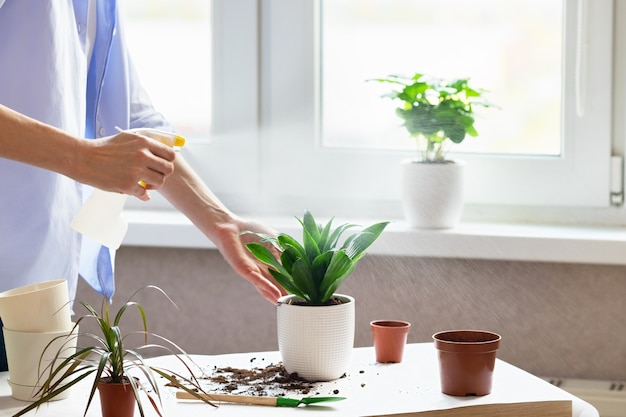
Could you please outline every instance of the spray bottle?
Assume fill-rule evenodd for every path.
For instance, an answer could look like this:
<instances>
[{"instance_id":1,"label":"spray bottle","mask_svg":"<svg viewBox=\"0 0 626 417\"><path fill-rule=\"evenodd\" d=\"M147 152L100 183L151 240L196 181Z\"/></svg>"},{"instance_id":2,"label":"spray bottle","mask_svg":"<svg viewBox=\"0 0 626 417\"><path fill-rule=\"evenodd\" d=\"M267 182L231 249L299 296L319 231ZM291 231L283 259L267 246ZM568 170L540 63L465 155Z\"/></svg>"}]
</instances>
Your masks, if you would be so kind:
<instances>
[{"instance_id":1,"label":"spray bottle","mask_svg":"<svg viewBox=\"0 0 626 417\"><path fill-rule=\"evenodd\" d=\"M72 228L83 235L111 249L118 249L127 231L128 224L122 213L128 195L120 193L104 191L99 189L94 189L92 193L71 222ZM170 132L147 128L125 130L128 132L150 137L172 147L179 147L184 145L186 139ZM141 186L145 186L144 182L140 181Z\"/></svg>"}]
</instances>

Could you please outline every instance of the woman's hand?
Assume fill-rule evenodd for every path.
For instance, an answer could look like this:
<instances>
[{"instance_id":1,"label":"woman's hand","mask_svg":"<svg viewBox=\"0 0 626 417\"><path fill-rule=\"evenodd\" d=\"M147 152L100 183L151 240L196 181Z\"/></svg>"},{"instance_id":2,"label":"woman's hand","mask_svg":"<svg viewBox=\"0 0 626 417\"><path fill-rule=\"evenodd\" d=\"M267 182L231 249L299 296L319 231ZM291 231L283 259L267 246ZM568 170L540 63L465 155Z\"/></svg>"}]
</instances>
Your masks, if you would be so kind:
<instances>
[{"instance_id":1,"label":"woman's hand","mask_svg":"<svg viewBox=\"0 0 626 417\"><path fill-rule=\"evenodd\" d=\"M222 255L232 267L234 271L254 285L258 292L266 299L275 305L280 296L285 295L286 291L279 286L268 271L268 266L260 262L249 252L245 246L246 243L259 240L254 234L245 234L241 235L241 232L248 231L267 234L274 236L276 232L265 226L259 223L235 217L233 220L223 224L215 225L215 233L212 238ZM278 257L277 249L268 243L268 248L276 253Z\"/></svg>"},{"instance_id":2,"label":"woman's hand","mask_svg":"<svg viewBox=\"0 0 626 417\"><path fill-rule=\"evenodd\" d=\"M33 119L0 104L0 157L17 161L59 173L78 181L105 190L133 195L143 200L150 199L147 189L160 188L169 175L173 173L176 154L173 149L151 138L127 132L123 132L105 138L89 140L73 136L59 129ZM139 185L139 180L151 185L146 188Z\"/></svg>"},{"instance_id":3,"label":"woman's hand","mask_svg":"<svg viewBox=\"0 0 626 417\"><path fill-rule=\"evenodd\" d=\"M76 160L77 169L73 178L79 181L107 191L123 193L135 196L142 200L150 200L148 189L156 189L162 186L167 178L174 170L175 151L170 147L156 140L137 134L124 132L118 134L99 139L81 141L77 147ZM145 187L139 184L139 180L150 185Z\"/></svg>"}]
</instances>

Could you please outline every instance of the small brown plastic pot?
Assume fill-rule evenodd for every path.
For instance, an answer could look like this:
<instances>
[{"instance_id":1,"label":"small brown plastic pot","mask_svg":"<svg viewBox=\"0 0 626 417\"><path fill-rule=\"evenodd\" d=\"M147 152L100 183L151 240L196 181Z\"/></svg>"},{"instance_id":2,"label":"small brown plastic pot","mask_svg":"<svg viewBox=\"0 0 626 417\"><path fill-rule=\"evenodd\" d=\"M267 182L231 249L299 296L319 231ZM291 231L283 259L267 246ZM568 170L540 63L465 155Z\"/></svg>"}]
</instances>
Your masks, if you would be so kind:
<instances>
[{"instance_id":1,"label":"small brown plastic pot","mask_svg":"<svg viewBox=\"0 0 626 417\"><path fill-rule=\"evenodd\" d=\"M133 417L135 409L136 400L134 392L129 381L126 383L112 383L101 380L98 385L98 388L100 397L102 417Z\"/></svg>"},{"instance_id":2,"label":"small brown plastic pot","mask_svg":"<svg viewBox=\"0 0 626 417\"><path fill-rule=\"evenodd\" d=\"M433 335L434 344L438 352L441 382L441 389L444 394L455 396L482 396L490 393L492 386L492 377L495 365L496 352L499 347L501 339L500 335L492 332L479 330L451 330L437 333Z\"/></svg>"},{"instance_id":3,"label":"small brown plastic pot","mask_svg":"<svg viewBox=\"0 0 626 417\"><path fill-rule=\"evenodd\" d=\"M370 326L372 331L374 345L376 356L376 361L380 363L400 363L402 360L404 348L410 328L410 323L405 321L395 320L378 320L370 322Z\"/></svg>"}]
</instances>

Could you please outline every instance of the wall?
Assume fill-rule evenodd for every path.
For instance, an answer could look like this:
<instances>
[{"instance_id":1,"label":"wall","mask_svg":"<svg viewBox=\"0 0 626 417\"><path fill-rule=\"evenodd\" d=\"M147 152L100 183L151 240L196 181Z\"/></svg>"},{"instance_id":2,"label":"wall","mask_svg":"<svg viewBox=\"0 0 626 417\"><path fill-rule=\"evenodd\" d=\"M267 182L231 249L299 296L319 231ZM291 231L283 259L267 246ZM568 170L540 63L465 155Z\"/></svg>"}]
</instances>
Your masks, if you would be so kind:
<instances>
[{"instance_id":1,"label":"wall","mask_svg":"<svg viewBox=\"0 0 626 417\"><path fill-rule=\"evenodd\" d=\"M375 256L363 257L353 274L340 290L357 298L357 317L356 346L371 346L371 337L368 323L373 319L392 318L408 320L413 324L408 342L428 342L435 331L452 328L480 328L497 331L504 337L498 357L537 375L597 379L626 380L626 310L623 305L626 294L626 267L611 266ZM220 353L277 350L274 307L259 296L251 285L235 274L215 250L124 247L117 254L117 289L114 305L124 301L138 288L151 284L161 286L178 305L178 310L155 292L142 292L137 298L145 307L149 316L149 330L173 340L190 353L216 354ZM77 298L99 304L99 297L81 281Z\"/></svg>"}]
</instances>

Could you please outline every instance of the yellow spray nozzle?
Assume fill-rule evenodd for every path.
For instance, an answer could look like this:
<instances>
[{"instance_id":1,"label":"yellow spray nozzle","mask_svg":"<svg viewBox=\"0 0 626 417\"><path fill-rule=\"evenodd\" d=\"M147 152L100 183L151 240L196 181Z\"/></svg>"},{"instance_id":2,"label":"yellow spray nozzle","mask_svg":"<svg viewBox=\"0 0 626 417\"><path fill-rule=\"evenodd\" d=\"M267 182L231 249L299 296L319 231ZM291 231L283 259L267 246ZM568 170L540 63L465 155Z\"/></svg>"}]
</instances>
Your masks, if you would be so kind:
<instances>
[{"instance_id":1,"label":"yellow spray nozzle","mask_svg":"<svg viewBox=\"0 0 626 417\"><path fill-rule=\"evenodd\" d=\"M172 146L180 147L184 146L184 145L186 141L184 137L177 135L175 135L174 141L174 145Z\"/></svg>"}]
</instances>

